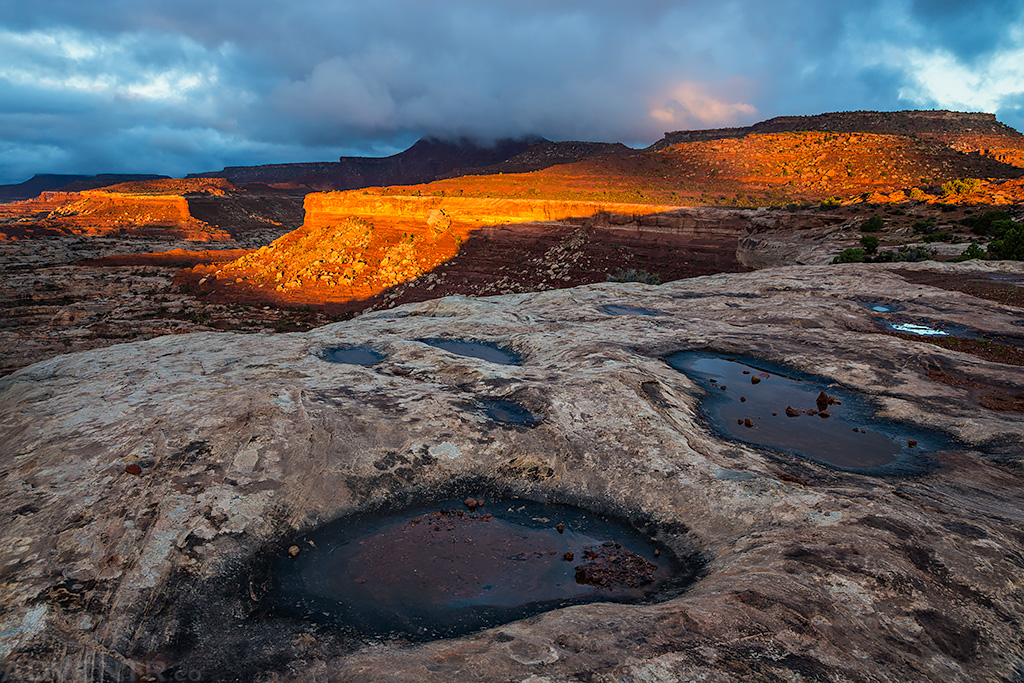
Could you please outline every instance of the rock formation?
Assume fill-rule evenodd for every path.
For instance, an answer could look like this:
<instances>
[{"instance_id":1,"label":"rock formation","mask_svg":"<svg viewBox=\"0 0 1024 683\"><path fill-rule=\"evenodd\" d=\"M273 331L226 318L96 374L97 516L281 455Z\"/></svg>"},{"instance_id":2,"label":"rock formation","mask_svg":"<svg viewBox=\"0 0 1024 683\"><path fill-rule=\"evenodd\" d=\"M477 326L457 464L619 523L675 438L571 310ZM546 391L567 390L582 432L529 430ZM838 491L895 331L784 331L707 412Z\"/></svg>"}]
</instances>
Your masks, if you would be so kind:
<instances>
[{"instance_id":1,"label":"rock formation","mask_svg":"<svg viewBox=\"0 0 1024 683\"><path fill-rule=\"evenodd\" d=\"M798 267L682 280L656 287L611 283L486 299L446 298L371 314L299 335L184 334L54 358L0 380L0 662L12 680L81 680L354 681L779 681L1010 681L1024 672L1022 417L1012 402L983 406L971 384L1024 395L1020 372L996 362L884 333L867 302L883 296L911 321L939 321L1021 341L1022 309L910 282L900 272L1024 280L1020 264L968 263ZM363 638L340 628L261 613L265 557L287 557L300 532L358 510L392 510L440 493L461 491L463 496L494 492L568 502L644 524L675 554L703 557L705 569L691 589L655 604L598 603L568 607L458 638L422 643ZM701 398L711 390L665 364L663 355L688 348L749 356L823 378L863 397L882 419L943 433L949 444L919 449L924 465L914 476L845 471L723 437L702 417ZM522 357L522 365L499 365L450 353L417 340L438 337L483 340L507 345ZM367 343L386 357L369 367L327 362L326 348ZM489 419L479 406L494 400L512 401L540 419L534 426L516 426Z\"/></svg>"}]
</instances>

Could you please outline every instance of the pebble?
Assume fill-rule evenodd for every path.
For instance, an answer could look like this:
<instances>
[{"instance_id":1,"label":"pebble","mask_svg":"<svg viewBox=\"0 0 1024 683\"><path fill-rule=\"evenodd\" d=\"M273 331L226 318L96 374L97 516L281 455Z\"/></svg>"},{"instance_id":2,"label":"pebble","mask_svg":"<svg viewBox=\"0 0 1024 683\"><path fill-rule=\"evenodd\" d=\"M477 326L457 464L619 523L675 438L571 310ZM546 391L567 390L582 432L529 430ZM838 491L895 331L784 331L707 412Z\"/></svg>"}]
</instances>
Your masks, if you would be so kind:
<instances>
[{"instance_id":1,"label":"pebble","mask_svg":"<svg viewBox=\"0 0 1024 683\"><path fill-rule=\"evenodd\" d=\"M138 476L142 474L142 469L137 463L132 463L127 465L124 469L125 473L133 475Z\"/></svg>"},{"instance_id":2,"label":"pebble","mask_svg":"<svg viewBox=\"0 0 1024 683\"><path fill-rule=\"evenodd\" d=\"M298 556L300 553L300 549L297 545L293 545L288 548L287 552L289 556L293 558Z\"/></svg>"}]
</instances>

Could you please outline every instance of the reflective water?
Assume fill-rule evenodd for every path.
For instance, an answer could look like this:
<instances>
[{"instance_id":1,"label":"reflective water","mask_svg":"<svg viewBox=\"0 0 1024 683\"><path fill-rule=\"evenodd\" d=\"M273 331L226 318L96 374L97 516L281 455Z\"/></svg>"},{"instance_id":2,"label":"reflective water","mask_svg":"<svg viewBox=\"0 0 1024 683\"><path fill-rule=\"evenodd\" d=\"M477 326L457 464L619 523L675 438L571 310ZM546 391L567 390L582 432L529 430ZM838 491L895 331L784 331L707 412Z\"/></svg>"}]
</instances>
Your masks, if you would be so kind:
<instances>
[{"instance_id":1,"label":"reflective water","mask_svg":"<svg viewBox=\"0 0 1024 683\"><path fill-rule=\"evenodd\" d=\"M503 423L520 426L535 427L543 421L536 416L526 407L513 401L503 400L479 401L479 405L485 414L492 420Z\"/></svg>"},{"instance_id":2,"label":"reflective water","mask_svg":"<svg viewBox=\"0 0 1024 683\"><path fill-rule=\"evenodd\" d=\"M418 640L464 633L569 604L596 601L634 601L652 598L678 569L667 553L627 525L575 508L515 500L499 502L452 500L388 516L337 521L296 540L296 556L285 554L273 564L272 587L265 602L273 613L344 625L367 635L395 635Z\"/></svg>"},{"instance_id":3,"label":"reflective water","mask_svg":"<svg viewBox=\"0 0 1024 683\"><path fill-rule=\"evenodd\" d=\"M337 347L324 349L321 355L324 360L336 363L353 364L365 366L370 366L386 358L385 354L376 351L369 345Z\"/></svg>"},{"instance_id":4,"label":"reflective water","mask_svg":"<svg viewBox=\"0 0 1024 683\"><path fill-rule=\"evenodd\" d=\"M766 365L751 359L728 358L704 353L682 352L667 357L669 364L701 384L708 392L701 407L717 430L744 442L797 454L844 469L874 469L892 464L910 449L918 448L918 441L923 439L918 430L907 430L904 434L890 428L880 429L870 407L851 392L811 379L764 369Z\"/></svg>"},{"instance_id":5,"label":"reflective water","mask_svg":"<svg viewBox=\"0 0 1024 683\"><path fill-rule=\"evenodd\" d=\"M435 347L455 354L482 359L489 362L508 365L520 365L522 360L518 354L508 349L489 342L451 339L420 339L419 341Z\"/></svg>"},{"instance_id":6,"label":"reflective water","mask_svg":"<svg viewBox=\"0 0 1024 683\"><path fill-rule=\"evenodd\" d=\"M650 309L619 305L606 305L601 308L606 313L617 316L629 315L658 316L662 314L660 312Z\"/></svg>"}]
</instances>

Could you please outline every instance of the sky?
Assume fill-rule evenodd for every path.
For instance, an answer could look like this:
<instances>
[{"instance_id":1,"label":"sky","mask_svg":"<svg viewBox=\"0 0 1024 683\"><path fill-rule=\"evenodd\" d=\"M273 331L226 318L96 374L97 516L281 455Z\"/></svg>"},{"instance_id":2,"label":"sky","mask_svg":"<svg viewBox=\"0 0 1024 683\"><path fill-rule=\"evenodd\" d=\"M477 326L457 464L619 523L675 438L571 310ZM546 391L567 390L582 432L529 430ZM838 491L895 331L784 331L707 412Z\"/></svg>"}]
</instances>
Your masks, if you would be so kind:
<instances>
[{"instance_id":1,"label":"sky","mask_svg":"<svg viewBox=\"0 0 1024 683\"><path fill-rule=\"evenodd\" d=\"M648 146L668 131L749 124L775 116L854 110L945 109L994 112L1000 120L1024 132L1024 3L1019 0L142 0L0 0L0 184L22 182L36 173L158 173L176 176L234 165L331 160L341 155L388 156L424 136L486 140L532 134L555 140L619 141L634 147Z\"/></svg>"}]
</instances>

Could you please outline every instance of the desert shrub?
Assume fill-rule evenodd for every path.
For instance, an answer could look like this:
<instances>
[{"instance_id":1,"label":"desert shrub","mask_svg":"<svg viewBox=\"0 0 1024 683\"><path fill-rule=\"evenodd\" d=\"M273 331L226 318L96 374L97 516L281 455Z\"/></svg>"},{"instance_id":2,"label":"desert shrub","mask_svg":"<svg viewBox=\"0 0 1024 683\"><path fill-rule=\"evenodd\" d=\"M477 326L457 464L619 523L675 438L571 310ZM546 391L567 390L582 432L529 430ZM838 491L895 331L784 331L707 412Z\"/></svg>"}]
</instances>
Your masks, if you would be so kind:
<instances>
[{"instance_id":1,"label":"desert shrub","mask_svg":"<svg viewBox=\"0 0 1024 683\"><path fill-rule=\"evenodd\" d=\"M919 188L915 187L910 190L909 194L909 198L913 200L922 200L926 196L923 190Z\"/></svg>"},{"instance_id":2,"label":"desert shrub","mask_svg":"<svg viewBox=\"0 0 1024 683\"><path fill-rule=\"evenodd\" d=\"M942 185L942 190L944 195L964 195L976 192L980 189L981 185L980 179L974 178L960 179L952 180Z\"/></svg>"},{"instance_id":3,"label":"desert shrub","mask_svg":"<svg viewBox=\"0 0 1024 683\"><path fill-rule=\"evenodd\" d=\"M997 223L1003 225L1005 221L1011 221L1011 216L1007 211L992 210L984 213L979 216L975 215L967 216L959 222L960 224L971 229L972 233L982 236L986 235L993 234L993 228Z\"/></svg>"},{"instance_id":4,"label":"desert shrub","mask_svg":"<svg viewBox=\"0 0 1024 683\"><path fill-rule=\"evenodd\" d=\"M861 248L847 248L832 260L832 264L853 263L860 263L865 261L865 251Z\"/></svg>"},{"instance_id":5,"label":"desert shrub","mask_svg":"<svg viewBox=\"0 0 1024 683\"><path fill-rule=\"evenodd\" d=\"M869 235L863 235L860 239L860 243L864 250L865 254L876 254L880 241L877 236L868 234Z\"/></svg>"},{"instance_id":6,"label":"desert shrub","mask_svg":"<svg viewBox=\"0 0 1024 683\"><path fill-rule=\"evenodd\" d=\"M877 232L884 228L885 226L884 222L881 216L875 215L870 218L863 223L860 228L862 232Z\"/></svg>"},{"instance_id":7,"label":"desert shrub","mask_svg":"<svg viewBox=\"0 0 1024 683\"><path fill-rule=\"evenodd\" d=\"M933 218L929 218L927 219L915 221L912 225L913 232L917 234L930 234L936 232L938 229Z\"/></svg>"},{"instance_id":8,"label":"desert shrub","mask_svg":"<svg viewBox=\"0 0 1024 683\"><path fill-rule=\"evenodd\" d=\"M968 247L957 257L949 259L954 262L960 262L975 259L986 259L986 252L976 241L972 241Z\"/></svg>"},{"instance_id":9,"label":"desert shrub","mask_svg":"<svg viewBox=\"0 0 1024 683\"><path fill-rule=\"evenodd\" d=\"M998 260L1011 260L1024 261L1024 224L1016 224L1015 227L1005 230L1001 237L991 242L988 246L988 258Z\"/></svg>"},{"instance_id":10,"label":"desert shrub","mask_svg":"<svg viewBox=\"0 0 1024 683\"><path fill-rule=\"evenodd\" d=\"M653 285L657 285L661 283L660 275L645 270L632 268L626 269L619 268L615 271L607 275L606 280L610 282L636 282Z\"/></svg>"},{"instance_id":11,"label":"desert shrub","mask_svg":"<svg viewBox=\"0 0 1024 683\"><path fill-rule=\"evenodd\" d=\"M934 257L936 252L932 249L922 246L903 246L899 248L898 257L897 261L916 262L930 260Z\"/></svg>"},{"instance_id":12,"label":"desert shrub","mask_svg":"<svg viewBox=\"0 0 1024 683\"><path fill-rule=\"evenodd\" d=\"M915 262L931 259L935 254L934 250L921 246L902 246L898 251L890 250L884 250L872 256L865 253L865 249L857 248L850 248L846 249L833 259L832 263L857 263L861 262L870 263Z\"/></svg>"},{"instance_id":13,"label":"desert shrub","mask_svg":"<svg viewBox=\"0 0 1024 683\"><path fill-rule=\"evenodd\" d=\"M922 239L923 242L928 243L940 242L957 243L960 239L958 236L954 235L947 231L943 231L925 235Z\"/></svg>"},{"instance_id":14,"label":"desert shrub","mask_svg":"<svg viewBox=\"0 0 1024 683\"><path fill-rule=\"evenodd\" d=\"M821 201L819 205L821 209L827 209L839 207L841 205L841 201L839 197L832 196Z\"/></svg>"}]
</instances>

